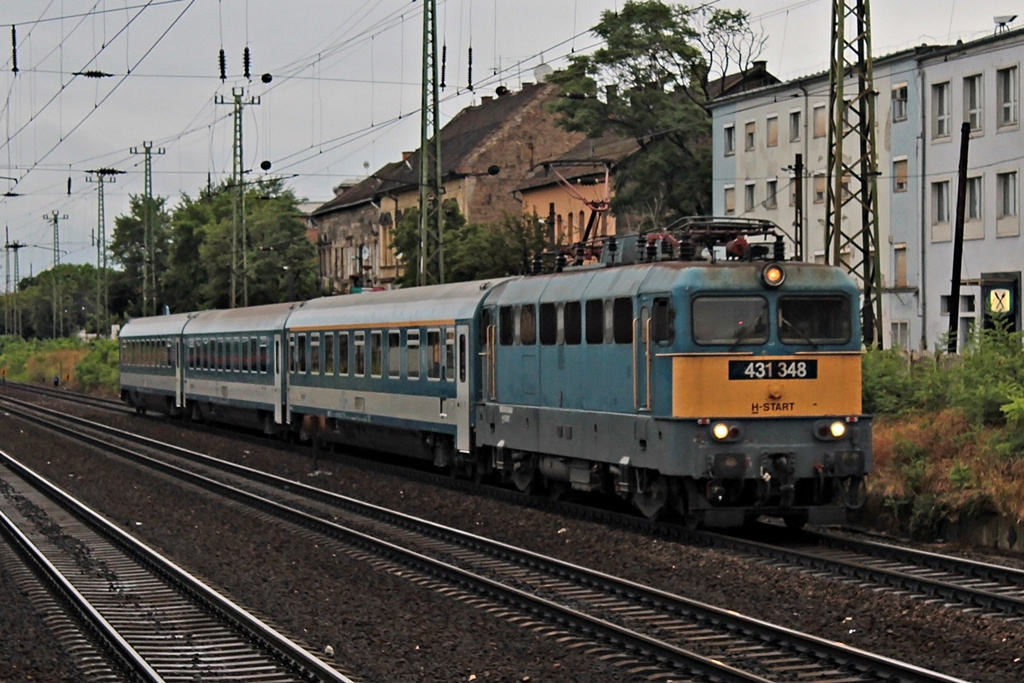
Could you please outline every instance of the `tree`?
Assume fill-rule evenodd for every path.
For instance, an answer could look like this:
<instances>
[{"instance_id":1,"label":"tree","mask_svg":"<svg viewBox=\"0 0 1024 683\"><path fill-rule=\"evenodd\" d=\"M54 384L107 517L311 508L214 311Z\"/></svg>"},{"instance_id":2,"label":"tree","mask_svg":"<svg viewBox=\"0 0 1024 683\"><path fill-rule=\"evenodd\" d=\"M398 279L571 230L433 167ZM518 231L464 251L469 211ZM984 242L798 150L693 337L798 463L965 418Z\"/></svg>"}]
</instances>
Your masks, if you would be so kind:
<instances>
[{"instance_id":1,"label":"tree","mask_svg":"<svg viewBox=\"0 0 1024 683\"><path fill-rule=\"evenodd\" d=\"M129 214L115 217L115 227L109 247L113 262L123 267L111 280L111 311L124 311L128 315L139 315L142 311L144 261L148 258L145 252L145 228L147 213L152 216L153 234L153 263L148 265L159 273L166 271L171 225L170 216L165 208L166 199L162 197L147 198L139 195L130 195ZM163 302L164 296L158 291L149 293L150 301ZM114 290L127 298L121 298L114 304ZM153 279L153 270L148 270L149 278ZM151 305L147 312L152 313Z\"/></svg>"},{"instance_id":2,"label":"tree","mask_svg":"<svg viewBox=\"0 0 1024 683\"><path fill-rule=\"evenodd\" d=\"M714 77L737 64L744 68L759 53L765 38L749 29L746 12L723 10L704 5L694 8L666 4L657 0L629 0L619 12L605 11L593 30L604 42L604 46L589 54L573 55L567 68L548 77L560 86L563 96L552 105L562 127L596 137L609 133L636 140L640 149L617 168L614 208L628 207L632 212L651 212L656 220L669 222L681 216L707 214L711 211L711 125L707 106Z\"/></svg>"},{"instance_id":3,"label":"tree","mask_svg":"<svg viewBox=\"0 0 1024 683\"><path fill-rule=\"evenodd\" d=\"M308 298L318 295L316 248L308 239L295 196L278 179L251 183L245 192L245 216L246 242L236 254L236 305L240 305L247 275L249 304L254 305ZM196 198L183 194L180 205L172 212L167 269L160 278L160 290L164 303L174 312L231 307L231 287L233 216L233 189L226 183L218 187L202 190Z\"/></svg>"},{"instance_id":4,"label":"tree","mask_svg":"<svg viewBox=\"0 0 1024 683\"><path fill-rule=\"evenodd\" d=\"M546 236L544 226L536 215L506 214L498 225L467 223L455 199L444 201L444 227L443 237L445 282L462 282L529 273L534 257L546 248ZM404 213L393 234L393 248L407 266L397 283L405 288L418 284L418 265L417 261L419 240L418 209L413 208Z\"/></svg>"},{"instance_id":5,"label":"tree","mask_svg":"<svg viewBox=\"0 0 1024 683\"><path fill-rule=\"evenodd\" d=\"M516 275L528 274L531 270L534 257L544 251L547 245L545 226L536 215L506 214L498 225L468 224L460 232L458 239L446 253L446 270L451 281L469 281Z\"/></svg>"}]
</instances>

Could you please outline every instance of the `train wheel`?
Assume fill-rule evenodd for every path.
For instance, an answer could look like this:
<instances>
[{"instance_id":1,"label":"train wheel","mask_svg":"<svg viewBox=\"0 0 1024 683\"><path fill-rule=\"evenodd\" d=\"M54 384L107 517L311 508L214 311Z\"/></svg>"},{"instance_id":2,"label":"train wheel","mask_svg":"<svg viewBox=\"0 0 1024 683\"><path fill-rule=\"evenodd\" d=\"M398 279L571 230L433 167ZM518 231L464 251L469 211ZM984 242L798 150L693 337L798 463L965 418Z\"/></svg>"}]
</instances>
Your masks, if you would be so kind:
<instances>
[{"instance_id":1,"label":"train wheel","mask_svg":"<svg viewBox=\"0 0 1024 683\"><path fill-rule=\"evenodd\" d=\"M633 495L633 504L645 517L651 520L657 520L666 509L669 498L669 484L667 479L656 473L652 473L641 477L636 491Z\"/></svg>"},{"instance_id":2,"label":"train wheel","mask_svg":"<svg viewBox=\"0 0 1024 683\"><path fill-rule=\"evenodd\" d=\"M806 525L808 518L806 514L794 514L792 515L784 515L783 520L786 527L792 530L800 530Z\"/></svg>"},{"instance_id":3,"label":"train wheel","mask_svg":"<svg viewBox=\"0 0 1024 683\"><path fill-rule=\"evenodd\" d=\"M511 479L514 484L520 491L528 494L533 492L537 487L538 482L536 462L534 456L527 456L517 463L516 462L511 474Z\"/></svg>"}]
</instances>

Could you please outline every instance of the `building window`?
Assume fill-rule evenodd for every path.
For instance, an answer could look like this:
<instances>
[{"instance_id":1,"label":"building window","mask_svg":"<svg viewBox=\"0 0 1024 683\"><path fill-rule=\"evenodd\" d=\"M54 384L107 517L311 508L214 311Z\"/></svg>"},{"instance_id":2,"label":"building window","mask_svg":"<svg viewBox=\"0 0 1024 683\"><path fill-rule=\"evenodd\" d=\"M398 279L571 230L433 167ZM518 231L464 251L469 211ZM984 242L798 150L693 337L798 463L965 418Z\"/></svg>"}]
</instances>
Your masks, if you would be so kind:
<instances>
[{"instance_id":1,"label":"building window","mask_svg":"<svg viewBox=\"0 0 1024 683\"><path fill-rule=\"evenodd\" d=\"M745 186L745 211L749 212L753 210L755 206L755 195L756 191L754 182L748 182Z\"/></svg>"},{"instance_id":2,"label":"building window","mask_svg":"<svg viewBox=\"0 0 1024 683\"><path fill-rule=\"evenodd\" d=\"M1016 216L1018 212L1017 197L1017 172L1012 172L997 174L996 178L997 186L997 218L1002 218Z\"/></svg>"},{"instance_id":3,"label":"building window","mask_svg":"<svg viewBox=\"0 0 1024 683\"><path fill-rule=\"evenodd\" d=\"M724 136L723 139L724 149L724 155L728 156L735 154L735 130L734 125L730 124L723 127Z\"/></svg>"},{"instance_id":4,"label":"building window","mask_svg":"<svg viewBox=\"0 0 1024 683\"><path fill-rule=\"evenodd\" d=\"M745 124L745 151L752 151L755 149L756 137L756 123L751 121Z\"/></svg>"},{"instance_id":5,"label":"building window","mask_svg":"<svg viewBox=\"0 0 1024 683\"><path fill-rule=\"evenodd\" d=\"M998 70L996 75L998 108L997 117L999 127L1016 125L1018 121L1018 70L1016 66Z\"/></svg>"},{"instance_id":6,"label":"building window","mask_svg":"<svg viewBox=\"0 0 1024 683\"><path fill-rule=\"evenodd\" d=\"M982 176L976 176L974 177L968 177L966 188L965 217L966 221L978 221L982 220Z\"/></svg>"},{"instance_id":7,"label":"building window","mask_svg":"<svg viewBox=\"0 0 1024 683\"><path fill-rule=\"evenodd\" d=\"M905 242L894 245L894 285L897 287L904 287L908 286L907 273L907 246Z\"/></svg>"},{"instance_id":8,"label":"building window","mask_svg":"<svg viewBox=\"0 0 1024 683\"><path fill-rule=\"evenodd\" d=\"M907 117L908 89L906 83L901 83L893 86L891 93L891 102L892 122L906 121Z\"/></svg>"},{"instance_id":9,"label":"building window","mask_svg":"<svg viewBox=\"0 0 1024 683\"><path fill-rule=\"evenodd\" d=\"M791 142L796 142L801 140L801 111L795 111L789 113L789 138Z\"/></svg>"},{"instance_id":10,"label":"building window","mask_svg":"<svg viewBox=\"0 0 1024 683\"><path fill-rule=\"evenodd\" d=\"M816 173L813 178L813 203L818 204L822 204L825 202L827 191L827 179L825 174L820 173Z\"/></svg>"},{"instance_id":11,"label":"building window","mask_svg":"<svg viewBox=\"0 0 1024 683\"><path fill-rule=\"evenodd\" d=\"M945 224L950 222L949 203L950 196L949 192L950 184L948 180L946 181L932 182L932 206L933 214L932 225Z\"/></svg>"},{"instance_id":12,"label":"building window","mask_svg":"<svg viewBox=\"0 0 1024 683\"><path fill-rule=\"evenodd\" d=\"M768 179L766 183L766 190L765 207L771 209L777 208L777 179Z\"/></svg>"},{"instance_id":13,"label":"building window","mask_svg":"<svg viewBox=\"0 0 1024 683\"><path fill-rule=\"evenodd\" d=\"M728 186L724 188L724 213L727 215L733 215L735 212L735 188L732 186Z\"/></svg>"},{"instance_id":14,"label":"building window","mask_svg":"<svg viewBox=\"0 0 1024 683\"><path fill-rule=\"evenodd\" d=\"M964 78L963 83L964 111L964 121L969 122L971 133L983 130L983 86L982 75L978 74Z\"/></svg>"},{"instance_id":15,"label":"building window","mask_svg":"<svg viewBox=\"0 0 1024 683\"><path fill-rule=\"evenodd\" d=\"M899 348L904 350L908 350L910 341L909 325L909 321L893 321L891 324L891 346L895 348Z\"/></svg>"},{"instance_id":16,"label":"building window","mask_svg":"<svg viewBox=\"0 0 1024 683\"><path fill-rule=\"evenodd\" d=\"M767 118L766 123L766 146L770 147L774 147L778 145L778 117L773 115Z\"/></svg>"},{"instance_id":17,"label":"building window","mask_svg":"<svg viewBox=\"0 0 1024 683\"><path fill-rule=\"evenodd\" d=\"M908 188L908 159L898 159L893 161L893 192L906 192Z\"/></svg>"},{"instance_id":18,"label":"building window","mask_svg":"<svg viewBox=\"0 0 1024 683\"><path fill-rule=\"evenodd\" d=\"M826 108L824 104L814 106L813 111L813 137L818 138L825 137L827 130L827 125Z\"/></svg>"},{"instance_id":19,"label":"building window","mask_svg":"<svg viewBox=\"0 0 1024 683\"><path fill-rule=\"evenodd\" d=\"M949 97L950 87L949 81L932 85L932 116L933 120L932 129L932 134L933 138L941 138L950 136L950 101Z\"/></svg>"}]
</instances>

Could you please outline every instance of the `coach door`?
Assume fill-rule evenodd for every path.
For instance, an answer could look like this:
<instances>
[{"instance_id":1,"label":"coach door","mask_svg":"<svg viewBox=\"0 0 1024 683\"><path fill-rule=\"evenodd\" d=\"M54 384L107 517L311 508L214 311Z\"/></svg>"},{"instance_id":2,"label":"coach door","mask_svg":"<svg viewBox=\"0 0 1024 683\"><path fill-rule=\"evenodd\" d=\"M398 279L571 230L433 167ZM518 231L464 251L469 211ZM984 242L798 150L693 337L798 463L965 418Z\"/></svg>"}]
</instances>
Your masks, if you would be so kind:
<instances>
[{"instance_id":1,"label":"coach door","mask_svg":"<svg viewBox=\"0 0 1024 683\"><path fill-rule=\"evenodd\" d=\"M184 373L183 369L187 360L184 355L184 346L180 339L174 340L175 374L175 406L179 408L183 406L183 379Z\"/></svg>"},{"instance_id":2,"label":"coach door","mask_svg":"<svg viewBox=\"0 0 1024 683\"><path fill-rule=\"evenodd\" d=\"M455 364L455 377L457 389L457 399L454 406L457 430L456 447L460 452L468 452L470 448L470 416L469 403L471 362L469 337L470 329L468 325L457 325L456 329Z\"/></svg>"},{"instance_id":3,"label":"coach door","mask_svg":"<svg viewBox=\"0 0 1024 683\"><path fill-rule=\"evenodd\" d=\"M284 423L283 414L283 410L286 394L283 387L284 366L282 356L282 350L281 337L278 333L273 336L274 344L273 366L274 380L274 416L276 425Z\"/></svg>"}]
</instances>

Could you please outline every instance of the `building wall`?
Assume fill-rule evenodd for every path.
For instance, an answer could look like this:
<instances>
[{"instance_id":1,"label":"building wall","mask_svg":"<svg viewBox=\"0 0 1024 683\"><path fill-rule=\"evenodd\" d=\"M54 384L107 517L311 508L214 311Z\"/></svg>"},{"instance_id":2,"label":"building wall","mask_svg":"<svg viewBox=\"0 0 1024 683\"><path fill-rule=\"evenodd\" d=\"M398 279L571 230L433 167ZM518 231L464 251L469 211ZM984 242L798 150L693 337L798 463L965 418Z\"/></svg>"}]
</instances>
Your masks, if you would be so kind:
<instances>
[{"instance_id":1,"label":"building wall","mask_svg":"<svg viewBox=\"0 0 1024 683\"><path fill-rule=\"evenodd\" d=\"M826 245L825 227L827 202L829 89L827 73L747 93L726 100L713 106L713 205L715 214L771 220L787 233L787 256L796 254L796 155L802 155L804 171L801 192L803 211L802 259L819 263L831 259L831 245ZM911 55L876 63L874 73L876 124L876 150L879 175L877 187L880 258L882 281L883 343L917 347L921 333L919 258L918 196L910 189L893 197L892 158L901 158L912 170L918 163L917 143L912 116L917 109L909 109L907 120L893 123L890 110L893 85L906 82L911 93L918 87L913 77L917 70L915 56ZM861 229L859 203L847 203L840 212L844 233ZM848 162L859 153L857 139L848 136L843 153ZM846 97L855 92L856 85L852 78L844 86Z\"/></svg>"},{"instance_id":2,"label":"building wall","mask_svg":"<svg viewBox=\"0 0 1024 683\"><path fill-rule=\"evenodd\" d=\"M543 221L548 230L548 239L553 245L570 246L582 238L592 212L581 200L572 196L563 186L555 184L532 188L522 191L522 211L528 215L536 214L539 220ZM608 212L604 212L600 217L591 237L599 237L617 234L615 217ZM589 201L600 201L605 199L605 191L603 182L598 185L574 185L574 189Z\"/></svg>"},{"instance_id":3,"label":"building wall","mask_svg":"<svg viewBox=\"0 0 1024 683\"><path fill-rule=\"evenodd\" d=\"M926 336L934 346L949 329L948 299L951 289L954 220L962 123L970 118L967 79L977 76L981 85L980 112L970 137L967 177L980 183L979 217L967 202L961 280L970 283L962 287L959 311L961 329L980 322L986 308L981 280L994 273L1015 274L1019 282L1024 244L1021 239L1019 203L1021 172L1021 154L1024 144L1020 123L1020 68L1024 36L1016 32L1000 40L992 39L983 44L923 62L924 113L920 127L925 149L923 230L925 237ZM1000 87L997 79L1003 69L1012 71L1014 121L1000 125ZM949 115L943 131L938 130L939 87L946 88ZM1008 178L1013 197L1009 213L1003 217L1002 184ZM948 211L937 206L939 183L948 185Z\"/></svg>"}]
</instances>

